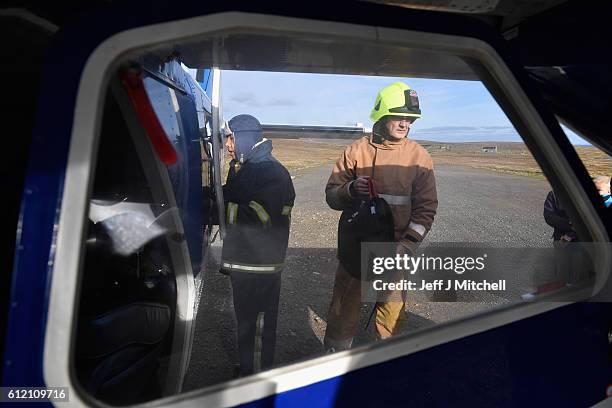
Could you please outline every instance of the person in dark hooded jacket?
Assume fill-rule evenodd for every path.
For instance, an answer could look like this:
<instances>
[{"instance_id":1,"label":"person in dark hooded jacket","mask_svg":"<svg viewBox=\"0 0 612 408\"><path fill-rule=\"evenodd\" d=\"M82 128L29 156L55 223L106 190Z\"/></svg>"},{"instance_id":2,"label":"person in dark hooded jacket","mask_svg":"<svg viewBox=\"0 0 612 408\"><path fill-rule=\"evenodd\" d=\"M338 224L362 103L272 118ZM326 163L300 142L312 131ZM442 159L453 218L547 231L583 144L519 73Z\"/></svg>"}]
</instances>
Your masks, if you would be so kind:
<instances>
[{"instance_id":1,"label":"person in dark hooded jacket","mask_svg":"<svg viewBox=\"0 0 612 408\"><path fill-rule=\"evenodd\" d=\"M229 131L225 145L232 159L227 181L223 187L227 232L223 242L221 271L230 275L232 285L234 305L238 327L237 331L240 366L240 375L252 374L273 365L281 274L288 244L291 210L294 204L295 194L291 178L285 167L272 156L272 141L262 138L262 127L257 119L249 115L239 115L228 121Z\"/></svg>"},{"instance_id":2,"label":"person in dark hooded jacket","mask_svg":"<svg viewBox=\"0 0 612 408\"><path fill-rule=\"evenodd\" d=\"M571 222L560 201L554 192L555 191L550 191L547 196L544 205L543 215L547 224L554 228L552 236L555 242L561 241L562 242L571 242L576 240L577 236Z\"/></svg>"}]
</instances>

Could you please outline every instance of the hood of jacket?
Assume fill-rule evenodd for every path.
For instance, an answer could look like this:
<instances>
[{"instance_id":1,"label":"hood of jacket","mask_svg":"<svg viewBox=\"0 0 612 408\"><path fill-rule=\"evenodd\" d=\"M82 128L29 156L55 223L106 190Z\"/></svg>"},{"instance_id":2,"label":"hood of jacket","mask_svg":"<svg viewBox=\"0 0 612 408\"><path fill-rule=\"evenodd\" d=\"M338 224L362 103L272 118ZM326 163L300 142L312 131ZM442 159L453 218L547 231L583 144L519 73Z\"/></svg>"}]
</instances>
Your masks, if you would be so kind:
<instances>
[{"instance_id":1,"label":"hood of jacket","mask_svg":"<svg viewBox=\"0 0 612 408\"><path fill-rule=\"evenodd\" d=\"M235 146L235 153L236 159L239 163L243 163L249 160L252 156L254 147L258 145L263 139L263 133L261 124L256 118L250 115L243 114L233 117L228 123L228 127L234 136Z\"/></svg>"},{"instance_id":2,"label":"hood of jacket","mask_svg":"<svg viewBox=\"0 0 612 408\"><path fill-rule=\"evenodd\" d=\"M271 154L272 150L272 144L271 140L265 139L264 139L255 145L254 145L252 149L249 153L246 161L250 163L255 163L273 159Z\"/></svg>"}]
</instances>

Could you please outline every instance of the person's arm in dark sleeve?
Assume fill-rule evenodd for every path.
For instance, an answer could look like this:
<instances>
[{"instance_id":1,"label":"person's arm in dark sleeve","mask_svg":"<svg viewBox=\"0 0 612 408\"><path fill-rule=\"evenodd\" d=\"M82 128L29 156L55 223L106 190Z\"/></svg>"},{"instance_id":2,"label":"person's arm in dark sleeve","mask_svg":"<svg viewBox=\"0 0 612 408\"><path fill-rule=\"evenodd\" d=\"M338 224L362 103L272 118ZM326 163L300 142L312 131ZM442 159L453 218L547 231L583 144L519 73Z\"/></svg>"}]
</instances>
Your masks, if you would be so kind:
<instances>
[{"instance_id":1,"label":"person's arm in dark sleeve","mask_svg":"<svg viewBox=\"0 0 612 408\"><path fill-rule=\"evenodd\" d=\"M270 225L270 217L268 212L262 204L254 200L250 200L249 202L240 202L226 201L226 212L225 216L226 226L229 227L236 224L245 225L254 225L266 227Z\"/></svg>"},{"instance_id":2,"label":"person's arm in dark sleeve","mask_svg":"<svg viewBox=\"0 0 612 408\"><path fill-rule=\"evenodd\" d=\"M222 216L227 216L227 202L236 202L240 200L240 188L235 178L237 172L235 167L236 163L233 159L229 164L229 169L226 183L222 187L223 196L225 204L225 214ZM213 187L209 186L203 186L203 209L205 217L209 216L211 225L219 225L219 210L215 196Z\"/></svg>"},{"instance_id":3,"label":"person's arm in dark sleeve","mask_svg":"<svg viewBox=\"0 0 612 408\"><path fill-rule=\"evenodd\" d=\"M288 216L290 220L292 210L295 202L295 192L293 184L290 176L287 172L287 180L285 184L285 192L283 196L283 200L282 204L281 213L282 216Z\"/></svg>"},{"instance_id":4,"label":"person's arm in dark sleeve","mask_svg":"<svg viewBox=\"0 0 612 408\"><path fill-rule=\"evenodd\" d=\"M271 224L270 211L269 205L266 204L268 196L273 196L269 190L274 184L264 183L254 190L254 186L249 186L236 182L236 179L229 178L229 181L223 186L223 190L225 207L225 223L228 228L235 224L260 226L266 228Z\"/></svg>"},{"instance_id":5,"label":"person's arm in dark sleeve","mask_svg":"<svg viewBox=\"0 0 612 408\"><path fill-rule=\"evenodd\" d=\"M289 178L289 182L288 180L289 186L288 203L292 206L293 206L295 201L295 196L296 198L294 187L291 178Z\"/></svg>"},{"instance_id":6,"label":"person's arm in dark sleeve","mask_svg":"<svg viewBox=\"0 0 612 408\"><path fill-rule=\"evenodd\" d=\"M546 223L552 227L562 231L571 231L572 227L568 218L560 215L559 214L557 199L553 192L549 192L544 204L544 208L543 215Z\"/></svg>"}]
</instances>

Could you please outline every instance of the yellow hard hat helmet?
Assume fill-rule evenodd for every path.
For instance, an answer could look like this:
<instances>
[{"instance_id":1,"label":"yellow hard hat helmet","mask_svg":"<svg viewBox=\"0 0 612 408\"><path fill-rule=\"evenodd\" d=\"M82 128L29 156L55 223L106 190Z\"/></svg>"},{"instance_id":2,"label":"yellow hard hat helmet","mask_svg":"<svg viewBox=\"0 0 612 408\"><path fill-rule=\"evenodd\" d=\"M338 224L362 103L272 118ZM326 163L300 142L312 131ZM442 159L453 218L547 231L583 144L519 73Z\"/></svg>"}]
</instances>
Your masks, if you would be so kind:
<instances>
[{"instance_id":1,"label":"yellow hard hat helmet","mask_svg":"<svg viewBox=\"0 0 612 408\"><path fill-rule=\"evenodd\" d=\"M373 110L371 112L370 116L373 121L376 122L385 116L398 116L411 117L416 119L421 117L421 111L419 105L418 97L416 92L403 82L397 82L384 88L378 93Z\"/></svg>"}]
</instances>

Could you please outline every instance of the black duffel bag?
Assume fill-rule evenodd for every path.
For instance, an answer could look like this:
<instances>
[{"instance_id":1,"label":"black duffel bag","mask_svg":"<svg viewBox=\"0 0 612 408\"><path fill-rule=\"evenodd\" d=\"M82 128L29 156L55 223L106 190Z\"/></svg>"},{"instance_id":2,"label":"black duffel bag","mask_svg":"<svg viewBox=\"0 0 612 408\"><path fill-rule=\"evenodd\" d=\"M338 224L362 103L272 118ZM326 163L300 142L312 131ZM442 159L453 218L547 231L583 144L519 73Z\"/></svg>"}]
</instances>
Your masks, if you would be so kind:
<instances>
[{"instance_id":1,"label":"black duffel bag","mask_svg":"<svg viewBox=\"0 0 612 408\"><path fill-rule=\"evenodd\" d=\"M361 244L365 242L394 242L394 225L392 212L388 203L377 195L373 180L369 179L370 196L369 200L363 200L351 208L343 211L341 215L338 227L338 258L340 263L352 277L362 280L372 280L375 276L372 271L372 266L374 254L368 256L367 268L362 277L361 268ZM377 254L375 256L392 256L392 254Z\"/></svg>"}]
</instances>

